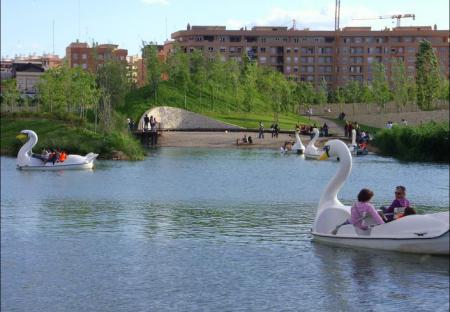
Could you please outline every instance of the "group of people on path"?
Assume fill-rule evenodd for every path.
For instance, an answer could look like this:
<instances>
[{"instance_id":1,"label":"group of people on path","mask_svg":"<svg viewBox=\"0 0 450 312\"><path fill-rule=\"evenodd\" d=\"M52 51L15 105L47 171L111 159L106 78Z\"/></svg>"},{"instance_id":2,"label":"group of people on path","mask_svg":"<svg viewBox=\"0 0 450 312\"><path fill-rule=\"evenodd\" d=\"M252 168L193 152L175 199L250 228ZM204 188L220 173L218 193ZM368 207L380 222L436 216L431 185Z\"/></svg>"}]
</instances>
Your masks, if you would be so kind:
<instances>
[{"instance_id":1,"label":"group of people on path","mask_svg":"<svg viewBox=\"0 0 450 312\"><path fill-rule=\"evenodd\" d=\"M360 229L365 230L369 229L369 225L365 221L370 215L377 225L378 225L393 221L409 215L416 214L415 210L406 198L406 188L401 185L395 188L395 198L389 207L381 207L380 211L377 210L370 201L374 195L373 191L365 188L360 191L357 197L357 201L351 208L351 216L347 223L349 223Z\"/></svg>"},{"instance_id":2,"label":"group of people on path","mask_svg":"<svg viewBox=\"0 0 450 312\"><path fill-rule=\"evenodd\" d=\"M63 162L67 159L68 155L68 153L63 150L61 151L58 147L56 150L50 149L52 148L46 149L44 148L41 153L42 154L32 154L32 157L42 160L45 164L51 161L53 165L58 162Z\"/></svg>"},{"instance_id":3,"label":"group of people on path","mask_svg":"<svg viewBox=\"0 0 450 312\"><path fill-rule=\"evenodd\" d=\"M149 132L150 130L150 142L152 146L156 145L157 143L158 136L157 131L157 122L156 117L150 116L149 118L147 114L145 114L144 119L144 124L143 131L145 132Z\"/></svg>"}]
</instances>

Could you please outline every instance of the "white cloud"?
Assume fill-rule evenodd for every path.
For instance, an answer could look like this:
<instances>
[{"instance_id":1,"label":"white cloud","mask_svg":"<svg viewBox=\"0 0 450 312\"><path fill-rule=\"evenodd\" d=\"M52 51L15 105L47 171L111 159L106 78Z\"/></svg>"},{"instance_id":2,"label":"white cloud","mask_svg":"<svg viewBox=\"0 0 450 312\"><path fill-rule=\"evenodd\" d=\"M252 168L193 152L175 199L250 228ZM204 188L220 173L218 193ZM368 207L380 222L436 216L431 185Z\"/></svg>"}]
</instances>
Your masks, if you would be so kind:
<instances>
[{"instance_id":1,"label":"white cloud","mask_svg":"<svg viewBox=\"0 0 450 312\"><path fill-rule=\"evenodd\" d=\"M301 29L308 28L312 30L334 30L334 4L320 8L308 8L296 10L289 10L277 7L272 8L266 16L250 21L231 19L227 21L226 26L230 29L238 29L245 26L249 28L256 26L283 26L292 27L294 18L296 20L296 29ZM355 18L368 18L380 16L380 14L363 6L356 6L350 7L341 7L340 26L342 28L348 26L361 26L378 24L371 20L352 20Z\"/></svg>"},{"instance_id":2,"label":"white cloud","mask_svg":"<svg viewBox=\"0 0 450 312\"><path fill-rule=\"evenodd\" d=\"M153 5L168 5L169 3L169 1L167 0L142 0L140 1L146 4Z\"/></svg>"}]
</instances>

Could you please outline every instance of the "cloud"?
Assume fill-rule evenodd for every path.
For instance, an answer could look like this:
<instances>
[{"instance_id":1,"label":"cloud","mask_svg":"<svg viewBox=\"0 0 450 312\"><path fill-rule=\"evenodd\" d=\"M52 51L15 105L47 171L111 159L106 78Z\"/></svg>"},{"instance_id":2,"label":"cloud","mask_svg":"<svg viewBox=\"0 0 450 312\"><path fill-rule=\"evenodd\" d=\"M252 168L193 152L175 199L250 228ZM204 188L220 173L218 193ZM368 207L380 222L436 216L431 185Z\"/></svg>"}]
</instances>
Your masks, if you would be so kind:
<instances>
[{"instance_id":1,"label":"cloud","mask_svg":"<svg viewBox=\"0 0 450 312\"><path fill-rule=\"evenodd\" d=\"M319 8L308 8L296 10L290 10L277 7L272 8L264 17L249 21L231 19L226 22L226 26L230 29L238 29L245 26L249 28L256 26L285 26L292 27L293 21L295 19L297 29L301 29L308 28L312 30L334 30L334 5L329 5ZM379 13L360 5L360 6L341 7L340 27L369 25L374 24L372 20L351 20L355 18L365 18L376 17L380 15Z\"/></svg>"},{"instance_id":2,"label":"cloud","mask_svg":"<svg viewBox=\"0 0 450 312\"><path fill-rule=\"evenodd\" d=\"M141 2L146 4L153 5L169 5L169 1L167 0L141 0Z\"/></svg>"}]
</instances>

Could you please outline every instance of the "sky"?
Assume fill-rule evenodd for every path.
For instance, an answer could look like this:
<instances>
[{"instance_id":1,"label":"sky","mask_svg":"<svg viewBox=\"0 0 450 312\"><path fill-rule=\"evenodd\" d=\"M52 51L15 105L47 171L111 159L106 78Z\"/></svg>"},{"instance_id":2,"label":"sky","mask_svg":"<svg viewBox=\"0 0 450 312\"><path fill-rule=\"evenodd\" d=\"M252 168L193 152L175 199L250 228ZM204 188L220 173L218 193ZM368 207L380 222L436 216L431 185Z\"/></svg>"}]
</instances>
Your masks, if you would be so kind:
<instances>
[{"instance_id":1,"label":"sky","mask_svg":"<svg viewBox=\"0 0 450 312\"><path fill-rule=\"evenodd\" d=\"M128 50L129 55L138 54L143 41L152 41L161 44L175 31L186 29L186 25L221 25L231 29L264 25L292 27L292 19L296 20L297 29L309 28L313 30L334 30L334 0L163 0L1 0L1 57L12 57L22 55L52 53L54 44L54 52L61 57L65 57L65 49L69 44L77 39L85 42L114 43ZM341 0L341 27L350 26L371 26L375 30L395 26L395 20L388 19L360 20L352 20L356 18L375 18L379 16L398 14L416 14L416 19L401 19L402 26L421 25L437 25L438 29L449 29L449 0Z\"/></svg>"}]
</instances>

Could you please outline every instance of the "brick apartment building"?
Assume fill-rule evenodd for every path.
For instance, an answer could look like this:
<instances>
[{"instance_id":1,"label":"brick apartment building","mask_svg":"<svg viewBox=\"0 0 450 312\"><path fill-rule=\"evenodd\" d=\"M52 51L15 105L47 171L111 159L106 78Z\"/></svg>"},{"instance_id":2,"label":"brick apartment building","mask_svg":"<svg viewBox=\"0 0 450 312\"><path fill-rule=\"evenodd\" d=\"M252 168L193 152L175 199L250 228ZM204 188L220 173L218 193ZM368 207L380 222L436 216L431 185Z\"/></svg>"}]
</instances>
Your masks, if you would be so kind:
<instances>
[{"instance_id":1,"label":"brick apartment building","mask_svg":"<svg viewBox=\"0 0 450 312\"><path fill-rule=\"evenodd\" d=\"M393 58L398 58L404 62L407 73L411 76L415 76L415 63L420 40L425 39L431 42L439 61L441 73L449 78L449 30L438 30L429 26L411 27L398 27L374 32L370 27L346 27L338 31L330 31L296 30L285 27L254 27L250 30L245 29L235 30L227 30L225 26L188 26L187 29L175 32L171 36L174 42L166 43L166 51L170 51L171 46L176 43L187 53L198 49L207 53L220 53L223 60L230 59L241 60L243 53L254 59L259 63L270 66L296 81L308 81L318 85L324 78L332 87L341 86L353 80L362 81L372 81L372 66L376 61L384 63L388 77L391 77L391 66Z\"/></svg>"},{"instance_id":2,"label":"brick apartment building","mask_svg":"<svg viewBox=\"0 0 450 312\"><path fill-rule=\"evenodd\" d=\"M98 65L103 63L106 59L113 58L126 62L127 58L128 51L125 49L119 49L117 44L96 44L91 47L87 43L78 41L70 44L66 49L66 58L68 63L70 67L75 67L79 66L92 72L96 72Z\"/></svg>"}]
</instances>

